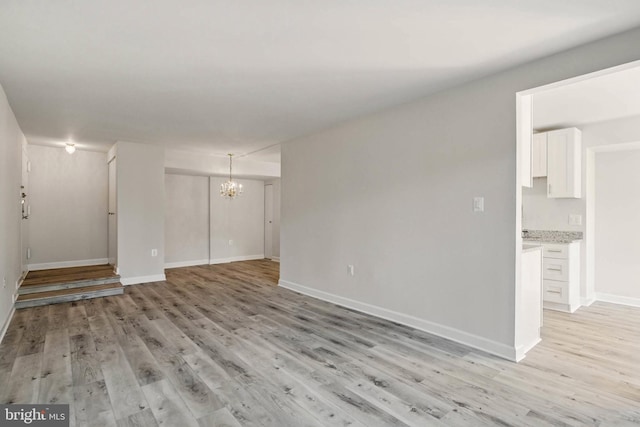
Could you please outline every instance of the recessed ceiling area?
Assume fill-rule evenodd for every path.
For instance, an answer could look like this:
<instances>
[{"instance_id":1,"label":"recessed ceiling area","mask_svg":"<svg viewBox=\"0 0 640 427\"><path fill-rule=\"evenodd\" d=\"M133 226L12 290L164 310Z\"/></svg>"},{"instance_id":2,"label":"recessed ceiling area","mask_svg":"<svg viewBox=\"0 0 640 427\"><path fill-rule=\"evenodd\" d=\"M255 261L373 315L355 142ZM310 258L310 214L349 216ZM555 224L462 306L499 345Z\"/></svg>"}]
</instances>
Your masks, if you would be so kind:
<instances>
[{"instance_id":1,"label":"recessed ceiling area","mask_svg":"<svg viewBox=\"0 0 640 427\"><path fill-rule=\"evenodd\" d=\"M152 143L176 149L215 155L258 153L281 142L312 133L350 119L397 105L493 72L640 25L640 1L618 0L615 5L603 0L542 0L529 2L506 0L459 0L334 0L318 1L282 0L230 2L97 0L88 2L4 1L0 10L0 80L27 140L33 143L58 143L71 138L82 148L105 149L117 141Z\"/></svg>"},{"instance_id":2,"label":"recessed ceiling area","mask_svg":"<svg viewBox=\"0 0 640 427\"><path fill-rule=\"evenodd\" d=\"M542 131L570 127L574 127L632 117L640 117L640 66L589 79L534 94L533 99L533 128Z\"/></svg>"}]
</instances>

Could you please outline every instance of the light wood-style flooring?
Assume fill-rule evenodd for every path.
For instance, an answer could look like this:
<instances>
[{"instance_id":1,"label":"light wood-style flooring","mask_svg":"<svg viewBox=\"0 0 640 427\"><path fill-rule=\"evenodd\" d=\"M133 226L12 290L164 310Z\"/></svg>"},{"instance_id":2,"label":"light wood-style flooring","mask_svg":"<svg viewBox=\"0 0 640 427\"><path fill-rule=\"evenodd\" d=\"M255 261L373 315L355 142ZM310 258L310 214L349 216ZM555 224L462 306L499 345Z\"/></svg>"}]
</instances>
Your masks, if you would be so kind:
<instances>
[{"instance_id":1,"label":"light wood-style flooring","mask_svg":"<svg viewBox=\"0 0 640 427\"><path fill-rule=\"evenodd\" d=\"M571 315L546 310L543 341L519 365L410 328L342 308L277 287L278 264L265 260L167 270L167 281L127 287L124 295L18 310L0 347L0 403L71 403L71 425L80 426L373 426L542 426L629 425L640 424L640 309L598 302Z\"/></svg>"}]
</instances>

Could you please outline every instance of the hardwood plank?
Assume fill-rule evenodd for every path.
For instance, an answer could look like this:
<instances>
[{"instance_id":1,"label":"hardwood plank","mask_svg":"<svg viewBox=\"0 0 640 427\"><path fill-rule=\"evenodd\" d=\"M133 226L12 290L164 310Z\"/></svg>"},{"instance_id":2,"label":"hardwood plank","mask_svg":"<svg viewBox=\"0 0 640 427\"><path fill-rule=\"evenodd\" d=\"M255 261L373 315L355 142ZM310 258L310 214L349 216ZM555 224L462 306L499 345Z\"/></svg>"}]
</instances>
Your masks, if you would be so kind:
<instances>
[{"instance_id":1,"label":"hardwood plank","mask_svg":"<svg viewBox=\"0 0 640 427\"><path fill-rule=\"evenodd\" d=\"M115 425L115 421L106 385L104 380L100 380L95 382L81 385L74 385L73 391L75 406L75 412L76 421L79 426L91 425L100 426L99 421L104 421L106 425Z\"/></svg>"},{"instance_id":2,"label":"hardwood plank","mask_svg":"<svg viewBox=\"0 0 640 427\"><path fill-rule=\"evenodd\" d=\"M148 408L149 406L138 384L137 380L128 363L121 348L117 344L103 350L104 356L101 366L105 382L116 420L119 421Z\"/></svg>"},{"instance_id":3,"label":"hardwood plank","mask_svg":"<svg viewBox=\"0 0 640 427\"><path fill-rule=\"evenodd\" d=\"M37 403L41 374L43 353L37 353L16 357L8 382L0 390L0 403L16 404L24 404Z\"/></svg>"},{"instance_id":4,"label":"hardwood plank","mask_svg":"<svg viewBox=\"0 0 640 427\"><path fill-rule=\"evenodd\" d=\"M117 420L117 427L157 427L158 424L151 410L146 408L145 410L138 412L127 417L122 419Z\"/></svg>"},{"instance_id":5,"label":"hardwood plank","mask_svg":"<svg viewBox=\"0 0 640 427\"><path fill-rule=\"evenodd\" d=\"M148 384L142 387L144 393L156 420L160 425L173 426L194 427L198 427L198 423L171 384L166 380L162 380Z\"/></svg>"},{"instance_id":6,"label":"hardwood plank","mask_svg":"<svg viewBox=\"0 0 640 427\"><path fill-rule=\"evenodd\" d=\"M70 411L73 411L72 373L70 352L70 344L67 329L52 329L46 335L42 366L42 371L37 402L43 404L70 403Z\"/></svg>"},{"instance_id":7,"label":"hardwood plank","mask_svg":"<svg viewBox=\"0 0 640 427\"><path fill-rule=\"evenodd\" d=\"M95 343L91 335L88 330L87 332L70 337L71 349L71 364L73 385L81 385L93 383L104 379L99 360Z\"/></svg>"},{"instance_id":8,"label":"hardwood plank","mask_svg":"<svg viewBox=\"0 0 640 427\"><path fill-rule=\"evenodd\" d=\"M233 416L230 411L226 408L222 408L209 415L202 417L198 421L200 427L243 427Z\"/></svg>"}]
</instances>

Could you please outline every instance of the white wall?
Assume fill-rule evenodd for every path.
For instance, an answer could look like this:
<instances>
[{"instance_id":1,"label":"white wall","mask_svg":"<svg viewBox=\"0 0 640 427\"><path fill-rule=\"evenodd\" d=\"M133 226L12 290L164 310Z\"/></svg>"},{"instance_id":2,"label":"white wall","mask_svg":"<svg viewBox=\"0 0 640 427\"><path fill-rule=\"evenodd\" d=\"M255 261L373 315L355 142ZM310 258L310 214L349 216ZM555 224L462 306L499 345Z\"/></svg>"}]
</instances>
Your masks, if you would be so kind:
<instances>
[{"instance_id":1,"label":"white wall","mask_svg":"<svg viewBox=\"0 0 640 427\"><path fill-rule=\"evenodd\" d=\"M166 268L253 259L260 259L264 257L264 182L253 180L235 180L243 184L244 192L241 196L233 200L222 198L219 193L220 185L226 178L169 174L165 176L166 201L166 218L165 222L166 238Z\"/></svg>"},{"instance_id":2,"label":"white wall","mask_svg":"<svg viewBox=\"0 0 640 427\"><path fill-rule=\"evenodd\" d=\"M272 253L272 257L279 259L280 255L280 237L281 195L281 179L276 179L274 180L266 181L265 185L269 184L273 186L273 211L272 234L272 246L273 244Z\"/></svg>"},{"instance_id":3,"label":"white wall","mask_svg":"<svg viewBox=\"0 0 640 427\"><path fill-rule=\"evenodd\" d=\"M264 258L264 182L255 180L233 180L242 184L244 190L242 196L229 200L220 196L220 186L228 178L218 177L210 177L210 263L228 262L239 260Z\"/></svg>"},{"instance_id":4,"label":"white wall","mask_svg":"<svg viewBox=\"0 0 640 427\"><path fill-rule=\"evenodd\" d=\"M586 249L586 241L592 237L588 235L589 212L588 207L589 193L587 185L589 179L589 155L590 149L618 144L640 141L640 117L634 116L610 121L581 126L582 136L582 199L554 199L546 197L546 178L535 178L533 188L523 188L523 229L546 230L579 231L584 232L585 238L581 243L581 296L585 304L595 299L593 284L588 284L588 253ZM568 224L569 214L582 214L582 225L577 226Z\"/></svg>"},{"instance_id":5,"label":"white wall","mask_svg":"<svg viewBox=\"0 0 640 427\"><path fill-rule=\"evenodd\" d=\"M130 284L164 280L164 220L165 204L164 149L157 146L125 142L118 142L115 146L117 185L117 265L123 284ZM153 257L151 253L153 249L157 249L157 256Z\"/></svg>"},{"instance_id":6,"label":"white wall","mask_svg":"<svg viewBox=\"0 0 640 427\"><path fill-rule=\"evenodd\" d=\"M31 207L29 245L31 249L30 269L63 267L84 262L107 263L107 223L108 171L105 153L78 150L71 156L61 147L29 145L29 158L31 163L29 200Z\"/></svg>"},{"instance_id":7,"label":"white wall","mask_svg":"<svg viewBox=\"0 0 640 427\"><path fill-rule=\"evenodd\" d=\"M638 224L640 209L640 149L632 151L602 152L596 153L595 165L595 289L600 299L619 299L615 302L634 301L640 307L640 228Z\"/></svg>"},{"instance_id":8,"label":"white wall","mask_svg":"<svg viewBox=\"0 0 640 427\"><path fill-rule=\"evenodd\" d=\"M0 281L0 334L0 338L3 337L13 309L13 296L17 290L16 286L22 273L21 240L21 194L20 190L22 174L22 149L26 141L3 90L0 85Z\"/></svg>"},{"instance_id":9,"label":"white wall","mask_svg":"<svg viewBox=\"0 0 640 427\"><path fill-rule=\"evenodd\" d=\"M191 265L208 264L209 260L209 178L200 176L165 174L165 263L167 267L173 267Z\"/></svg>"},{"instance_id":10,"label":"white wall","mask_svg":"<svg viewBox=\"0 0 640 427\"><path fill-rule=\"evenodd\" d=\"M565 52L375 115L370 116L282 145L281 285L413 325L509 358L515 358L515 282L520 212L517 208L516 167L515 93L640 58L640 29ZM472 213L472 197L485 196L485 213ZM347 263L355 266L355 277L347 276Z\"/></svg>"}]
</instances>

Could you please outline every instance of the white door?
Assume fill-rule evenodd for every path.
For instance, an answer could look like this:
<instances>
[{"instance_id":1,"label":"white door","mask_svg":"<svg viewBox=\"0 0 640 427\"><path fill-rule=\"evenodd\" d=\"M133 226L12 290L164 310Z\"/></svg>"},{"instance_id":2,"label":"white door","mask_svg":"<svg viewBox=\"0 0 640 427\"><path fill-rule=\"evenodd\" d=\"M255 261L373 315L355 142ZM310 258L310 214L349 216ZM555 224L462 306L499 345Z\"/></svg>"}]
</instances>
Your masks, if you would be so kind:
<instances>
[{"instance_id":1,"label":"white door","mask_svg":"<svg viewBox=\"0 0 640 427\"><path fill-rule=\"evenodd\" d=\"M264 226L265 234L265 246L264 250L265 254L265 258L271 259L273 256L273 185L269 184L270 185L265 185L265 190L264 194L265 196L265 222Z\"/></svg>"},{"instance_id":2,"label":"white door","mask_svg":"<svg viewBox=\"0 0 640 427\"><path fill-rule=\"evenodd\" d=\"M21 223L21 251L22 273L26 272L28 269L28 259L27 255L29 236L29 221L28 221L30 209L29 208L29 199L28 197L30 192L28 182L30 165L25 148L23 149L22 156L22 184L20 193L21 201L22 220Z\"/></svg>"},{"instance_id":3,"label":"white door","mask_svg":"<svg viewBox=\"0 0 640 427\"><path fill-rule=\"evenodd\" d=\"M109 264L116 266L117 260L117 240L116 201L116 159L114 158L108 164L109 183L108 204L108 256Z\"/></svg>"}]
</instances>

